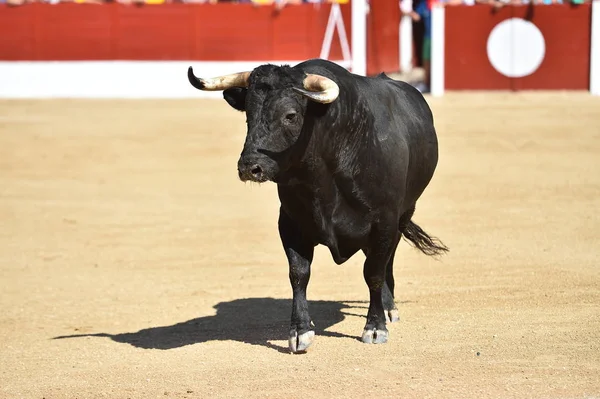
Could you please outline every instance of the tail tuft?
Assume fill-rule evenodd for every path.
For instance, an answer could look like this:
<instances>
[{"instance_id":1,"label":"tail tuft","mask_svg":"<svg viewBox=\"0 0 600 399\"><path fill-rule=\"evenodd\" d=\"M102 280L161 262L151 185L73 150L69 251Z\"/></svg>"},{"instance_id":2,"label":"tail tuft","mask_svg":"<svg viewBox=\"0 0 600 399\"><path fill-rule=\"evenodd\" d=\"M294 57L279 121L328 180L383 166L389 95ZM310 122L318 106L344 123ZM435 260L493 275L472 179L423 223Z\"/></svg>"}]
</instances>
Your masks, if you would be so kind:
<instances>
[{"instance_id":1,"label":"tail tuft","mask_svg":"<svg viewBox=\"0 0 600 399\"><path fill-rule=\"evenodd\" d=\"M429 236L426 232L421 229L418 225L411 221L409 222L403 233L404 238L424 254L430 256L439 256L449 251L449 250L438 238Z\"/></svg>"}]
</instances>

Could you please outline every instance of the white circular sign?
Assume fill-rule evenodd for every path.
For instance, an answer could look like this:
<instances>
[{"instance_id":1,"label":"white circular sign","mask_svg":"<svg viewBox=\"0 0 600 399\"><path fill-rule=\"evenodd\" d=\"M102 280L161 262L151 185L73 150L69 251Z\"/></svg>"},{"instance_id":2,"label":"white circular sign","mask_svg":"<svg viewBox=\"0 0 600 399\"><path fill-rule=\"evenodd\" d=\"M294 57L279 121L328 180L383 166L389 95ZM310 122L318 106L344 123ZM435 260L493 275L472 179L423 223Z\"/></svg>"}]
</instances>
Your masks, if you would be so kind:
<instances>
[{"instance_id":1,"label":"white circular sign","mask_svg":"<svg viewBox=\"0 0 600 399\"><path fill-rule=\"evenodd\" d=\"M510 78L523 77L529 75L536 71L544 59L545 51L545 42L542 32L532 23L520 18L512 18L503 21L494 27L488 38L487 45L487 55L493 67L500 73Z\"/></svg>"}]
</instances>

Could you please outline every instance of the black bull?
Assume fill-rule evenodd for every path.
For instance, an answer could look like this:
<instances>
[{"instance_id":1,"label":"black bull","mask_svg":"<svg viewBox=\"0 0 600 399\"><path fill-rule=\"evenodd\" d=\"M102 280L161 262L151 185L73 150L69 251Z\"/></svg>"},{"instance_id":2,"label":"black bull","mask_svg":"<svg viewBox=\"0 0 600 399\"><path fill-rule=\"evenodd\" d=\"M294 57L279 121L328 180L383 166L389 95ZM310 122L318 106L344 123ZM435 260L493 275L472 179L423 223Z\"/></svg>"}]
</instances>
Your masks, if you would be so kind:
<instances>
[{"instance_id":1,"label":"black bull","mask_svg":"<svg viewBox=\"0 0 600 399\"><path fill-rule=\"evenodd\" d=\"M270 180L276 183L281 204L278 224L281 240L289 262L289 277L293 292L293 299L289 345L292 352L304 352L313 341L314 331L308 308L306 293L315 245L322 244L328 247L335 262L340 265L361 249L365 254L364 277L370 293L370 304L361 341L367 343L385 343L388 337L386 321L398 321L398 312L394 300L393 260L398 243L402 236L427 255L438 255L448 250L443 243L427 234L412 221L416 203L431 180L438 161L438 144L431 111L423 96L411 86L383 75L372 78L358 76L335 64L324 60L308 60L293 67L287 66L262 65L252 71L208 79L197 78L190 67L188 77L191 84L201 90L223 90L224 99L235 109L246 112L248 132L238 165L240 179L262 182Z\"/></svg>"}]
</instances>

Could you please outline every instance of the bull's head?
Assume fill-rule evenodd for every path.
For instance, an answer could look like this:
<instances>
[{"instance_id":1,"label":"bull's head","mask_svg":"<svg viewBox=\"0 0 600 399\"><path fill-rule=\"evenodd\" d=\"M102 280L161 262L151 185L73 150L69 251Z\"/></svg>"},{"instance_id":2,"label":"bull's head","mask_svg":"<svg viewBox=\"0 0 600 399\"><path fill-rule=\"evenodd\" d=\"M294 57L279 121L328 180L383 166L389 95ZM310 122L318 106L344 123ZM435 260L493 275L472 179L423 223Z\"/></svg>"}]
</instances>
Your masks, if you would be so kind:
<instances>
[{"instance_id":1,"label":"bull's head","mask_svg":"<svg viewBox=\"0 0 600 399\"><path fill-rule=\"evenodd\" d=\"M210 91L223 90L224 99L234 108L247 113L247 137L238 164L239 177L243 181L249 180L259 182L270 180L276 181L279 174L290 167L290 161L293 157L293 149L301 134L309 101L324 104L333 102L339 96L339 87L333 80L321 75L310 74L285 66L263 65L250 72L244 72L207 79L202 79L195 76L191 66L188 70L188 79L195 88Z\"/></svg>"}]
</instances>

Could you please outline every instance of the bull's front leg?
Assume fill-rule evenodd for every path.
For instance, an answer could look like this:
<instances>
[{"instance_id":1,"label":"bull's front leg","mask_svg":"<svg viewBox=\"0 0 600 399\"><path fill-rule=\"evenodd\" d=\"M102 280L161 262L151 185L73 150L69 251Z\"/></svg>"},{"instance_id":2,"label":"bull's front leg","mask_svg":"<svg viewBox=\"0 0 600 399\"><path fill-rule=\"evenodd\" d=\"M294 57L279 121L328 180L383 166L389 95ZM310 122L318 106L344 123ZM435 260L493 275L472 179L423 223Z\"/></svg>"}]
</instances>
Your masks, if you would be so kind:
<instances>
[{"instance_id":1,"label":"bull's front leg","mask_svg":"<svg viewBox=\"0 0 600 399\"><path fill-rule=\"evenodd\" d=\"M314 252L314 244L304 238L296 224L281 210L279 218L279 231L282 242L289 264L289 277L293 293L293 300L290 331L289 338L289 348L293 353L304 352L311 345L314 339L314 332L308 309L308 305L306 295L306 290L310 276L310 269Z\"/></svg>"},{"instance_id":2,"label":"bull's front leg","mask_svg":"<svg viewBox=\"0 0 600 399\"><path fill-rule=\"evenodd\" d=\"M367 321L362 336L363 343L385 343L388 339L388 331L386 327L386 317L382 295L382 291L389 289L385 286L387 267L389 266L397 248L399 236L395 228L377 232L372 236L370 247L367 253L363 271L365 280L368 286L370 295L370 303L367 317ZM386 292L387 296L392 293Z\"/></svg>"}]
</instances>

